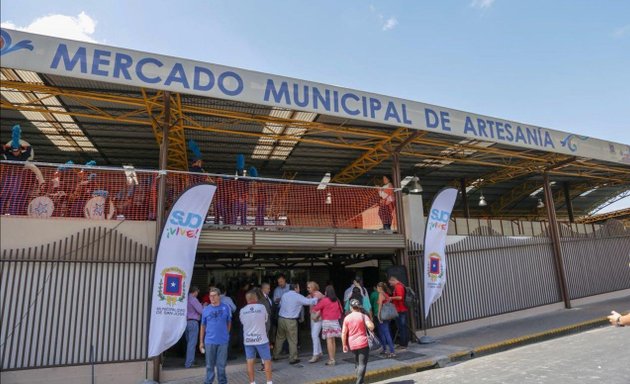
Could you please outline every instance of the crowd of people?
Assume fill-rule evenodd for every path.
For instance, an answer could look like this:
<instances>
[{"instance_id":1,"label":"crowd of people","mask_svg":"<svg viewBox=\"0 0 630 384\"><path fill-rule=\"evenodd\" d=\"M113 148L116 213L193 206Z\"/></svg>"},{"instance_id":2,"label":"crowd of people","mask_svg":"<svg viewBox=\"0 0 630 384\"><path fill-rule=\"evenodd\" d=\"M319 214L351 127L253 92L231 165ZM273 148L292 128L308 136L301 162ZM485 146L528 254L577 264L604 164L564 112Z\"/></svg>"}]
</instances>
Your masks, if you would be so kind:
<instances>
[{"instance_id":1,"label":"crowd of people","mask_svg":"<svg viewBox=\"0 0 630 384\"><path fill-rule=\"evenodd\" d=\"M216 376L219 384L227 383L226 367L231 346L236 339L239 349L245 352L250 383L255 383L256 358L262 361L258 369L265 372L267 383L272 384L272 362L286 358L291 366L300 362L298 351L298 334L299 324L309 318L312 344L312 356L307 363L316 364L323 358L322 339L326 344L327 357L324 365L335 366L338 340L344 353L353 352L358 383L363 383L370 352L369 340L371 331L375 331L381 347L380 354L385 358L396 358L396 348L400 351L406 349L408 344L407 314L408 308L405 303L406 287L394 276L390 276L387 282L378 282L370 294L358 275L340 298L333 285L329 284L322 290L316 281L308 281L304 286L298 282L289 283L284 274L278 274L274 290L267 281L259 286L243 283L236 295L236 302L226 294L220 285L211 284L206 294L200 297L198 287L191 287L188 298L187 325L185 335L187 345L185 367L194 367L196 348L205 355L206 383L213 383ZM399 345L395 348L391 322L395 321Z\"/></svg>"}]
</instances>

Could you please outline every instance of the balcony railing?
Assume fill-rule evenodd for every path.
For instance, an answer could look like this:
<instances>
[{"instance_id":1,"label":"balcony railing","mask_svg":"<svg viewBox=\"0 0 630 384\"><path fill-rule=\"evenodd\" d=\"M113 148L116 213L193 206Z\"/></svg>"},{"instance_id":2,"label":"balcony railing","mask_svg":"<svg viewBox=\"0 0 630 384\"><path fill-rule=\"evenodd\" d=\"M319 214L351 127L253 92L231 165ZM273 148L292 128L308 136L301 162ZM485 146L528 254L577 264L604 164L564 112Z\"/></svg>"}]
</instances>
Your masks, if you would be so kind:
<instances>
[{"instance_id":1,"label":"balcony railing","mask_svg":"<svg viewBox=\"0 0 630 384\"><path fill-rule=\"evenodd\" d=\"M167 177L167 209L185 189L197 183L209 181L218 186L206 219L206 224L229 228L256 227L285 227L347 229L381 229L390 217L392 221L392 230L397 229L394 205L385 206L379 194L380 188L331 184L322 185L318 183L259 178L237 177L233 175L207 174L168 171L164 175L157 171L128 168L93 167L42 163L20 163L3 161L0 165L1 188L0 211L2 215L21 216L39 218L73 218L91 220L156 220L158 177Z\"/></svg>"}]
</instances>

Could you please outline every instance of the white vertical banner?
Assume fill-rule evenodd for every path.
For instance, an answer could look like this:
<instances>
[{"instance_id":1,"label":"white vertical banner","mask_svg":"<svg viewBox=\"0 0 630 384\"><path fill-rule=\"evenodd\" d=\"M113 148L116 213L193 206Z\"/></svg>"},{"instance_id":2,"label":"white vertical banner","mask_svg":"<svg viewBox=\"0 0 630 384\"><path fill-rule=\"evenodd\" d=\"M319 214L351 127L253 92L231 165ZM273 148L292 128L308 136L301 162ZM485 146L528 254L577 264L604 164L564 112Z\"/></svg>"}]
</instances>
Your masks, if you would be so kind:
<instances>
[{"instance_id":1,"label":"white vertical banner","mask_svg":"<svg viewBox=\"0 0 630 384\"><path fill-rule=\"evenodd\" d=\"M187 300L189 285L192 275L200 233L217 186L209 184L200 184L192 187L182 193L173 206L165 223L161 236L157 255L152 296L148 350L148 357L157 356L178 341L186 328Z\"/></svg>"},{"instance_id":2,"label":"white vertical banner","mask_svg":"<svg viewBox=\"0 0 630 384\"><path fill-rule=\"evenodd\" d=\"M438 192L432 203L427 220L427 224L425 228L424 253L424 314L426 319L428 317L430 306L441 296L443 288L446 282L446 277L447 263L445 251L447 233L450 217L458 194L458 190L454 188L444 188Z\"/></svg>"}]
</instances>

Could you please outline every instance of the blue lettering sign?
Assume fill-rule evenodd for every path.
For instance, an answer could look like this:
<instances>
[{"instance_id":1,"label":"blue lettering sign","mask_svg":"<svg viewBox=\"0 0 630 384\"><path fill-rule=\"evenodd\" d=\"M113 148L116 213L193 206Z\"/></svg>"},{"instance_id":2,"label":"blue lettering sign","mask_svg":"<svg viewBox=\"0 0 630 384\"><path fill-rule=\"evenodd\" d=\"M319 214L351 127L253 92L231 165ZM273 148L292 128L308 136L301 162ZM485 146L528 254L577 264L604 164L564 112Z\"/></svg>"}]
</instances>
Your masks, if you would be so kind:
<instances>
[{"instance_id":1,"label":"blue lettering sign","mask_svg":"<svg viewBox=\"0 0 630 384\"><path fill-rule=\"evenodd\" d=\"M211 70L204 67L195 66L194 69L193 85L193 89L201 91L208 91L212 89L215 83L215 79L214 75ZM206 79L205 80L205 84L202 84L202 75L205 75Z\"/></svg>"},{"instance_id":2,"label":"blue lettering sign","mask_svg":"<svg viewBox=\"0 0 630 384\"><path fill-rule=\"evenodd\" d=\"M149 77L144 74L144 66L148 64L152 64L158 67L162 67L164 63L154 58L148 57L139 60L136 66L136 74L139 79L147 83L153 84L161 81L161 77L157 76L153 77Z\"/></svg>"},{"instance_id":3,"label":"blue lettering sign","mask_svg":"<svg viewBox=\"0 0 630 384\"><path fill-rule=\"evenodd\" d=\"M120 53L116 53L114 63L113 76L119 79L121 72L124 78L128 80L132 80L129 71L129 67L131 67L133 63L132 57L126 54Z\"/></svg>"},{"instance_id":4,"label":"blue lettering sign","mask_svg":"<svg viewBox=\"0 0 630 384\"><path fill-rule=\"evenodd\" d=\"M94 75L103 76L108 76L108 71L100 69L100 65L109 66L110 62L109 57L111 56L111 52L98 49L95 49L94 53L91 73Z\"/></svg>"},{"instance_id":5,"label":"blue lettering sign","mask_svg":"<svg viewBox=\"0 0 630 384\"><path fill-rule=\"evenodd\" d=\"M438 221L444 223L448 223L450 217L450 213L449 212L436 209L432 209L431 212L430 218L433 220Z\"/></svg>"},{"instance_id":6,"label":"blue lettering sign","mask_svg":"<svg viewBox=\"0 0 630 384\"><path fill-rule=\"evenodd\" d=\"M174 211L171 216L172 216L169 222L174 225L182 226L190 228L195 229L199 227L203 224L203 219L200 215L192 213L187 214L182 211Z\"/></svg>"},{"instance_id":7,"label":"blue lettering sign","mask_svg":"<svg viewBox=\"0 0 630 384\"><path fill-rule=\"evenodd\" d=\"M436 112L428 108L425 108L425 119L427 128L437 128L439 124L439 120L438 116Z\"/></svg>"},{"instance_id":8,"label":"blue lettering sign","mask_svg":"<svg viewBox=\"0 0 630 384\"><path fill-rule=\"evenodd\" d=\"M242 78L236 73L231 71L227 71L218 76L218 87L225 95L230 96L237 96L242 92L244 87ZM228 79L232 78L236 83L236 88L233 90L228 89L226 85L230 83Z\"/></svg>"},{"instance_id":9,"label":"blue lettering sign","mask_svg":"<svg viewBox=\"0 0 630 384\"><path fill-rule=\"evenodd\" d=\"M86 50L84 47L80 47L75 54L71 60L70 58L67 46L64 44L59 44L56 52L51 64L50 69L57 69L61 60L63 60L65 71L72 71L78 62L80 65L80 69L82 73L87 73L87 65Z\"/></svg>"},{"instance_id":10,"label":"blue lettering sign","mask_svg":"<svg viewBox=\"0 0 630 384\"><path fill-rule=\"evenodd\" d=\"M359 109L350 109L347 105L347 101L348 99L352 99L358 102L360 99L358 96L352 93L345 93L341 98L341 106L345 113L346 113L353 116L360 114L360 113Z\"/></svg>"},{"instance_id":11,"label":"blue lettering sign","mask_svg":"<svg viewBox=\"0 0 630 384\"><path fill-rule=\"evenodd\" d=\"M279 103L283 103L282 99L284 98L284 104L291 105L290 97L288 87L287 81L282 82L279 90L276 89L274 81L272 79L268 79L267 82L264 95L264 101L269 101L272 95L274 102Z\"/></svg>"}]
</instances>

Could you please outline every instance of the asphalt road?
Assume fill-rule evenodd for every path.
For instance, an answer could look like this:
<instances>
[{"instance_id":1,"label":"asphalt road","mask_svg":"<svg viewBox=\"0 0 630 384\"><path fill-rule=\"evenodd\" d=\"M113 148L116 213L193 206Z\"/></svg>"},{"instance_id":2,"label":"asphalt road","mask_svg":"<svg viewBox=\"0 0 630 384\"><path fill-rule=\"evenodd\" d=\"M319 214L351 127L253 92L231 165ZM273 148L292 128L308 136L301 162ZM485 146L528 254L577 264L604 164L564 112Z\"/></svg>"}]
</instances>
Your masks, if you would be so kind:
<instances>
[{"instance_id":1,"label":"asphalt road","mask_svg":"<svg viewBox=\"0 0 630 384\"><path fill-rule=\"evenodd\" d=\"M555 384L566 383L585 383L630 384L630 328L605 327L556 339L470 360L450 366L379 382L379 384L413 384L418 383L443 384L514 383L522 384L537 383L551 383Z\"/></svg>"}]
</instances>

